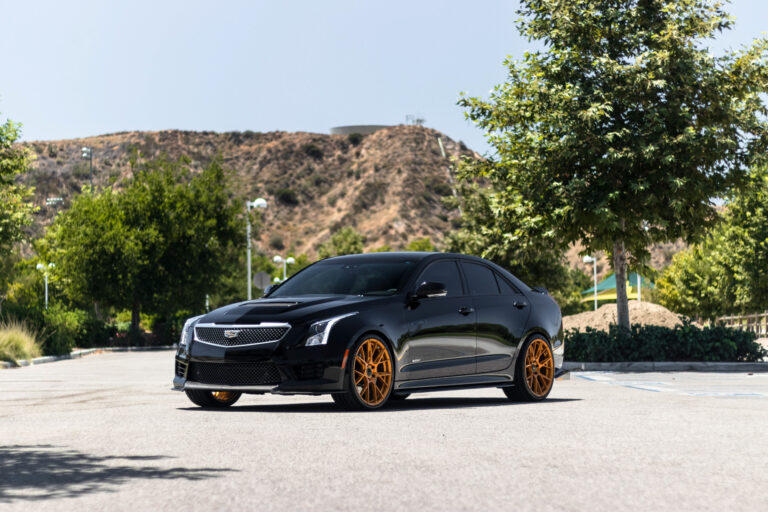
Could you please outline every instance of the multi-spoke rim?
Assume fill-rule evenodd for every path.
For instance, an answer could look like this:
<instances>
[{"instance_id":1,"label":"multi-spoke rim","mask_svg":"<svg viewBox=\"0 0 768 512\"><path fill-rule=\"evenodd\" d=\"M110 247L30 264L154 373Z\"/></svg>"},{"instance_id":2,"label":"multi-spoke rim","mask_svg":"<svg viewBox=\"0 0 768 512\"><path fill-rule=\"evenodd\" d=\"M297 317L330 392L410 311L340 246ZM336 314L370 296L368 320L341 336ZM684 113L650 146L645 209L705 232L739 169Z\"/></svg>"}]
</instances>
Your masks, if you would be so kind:
<instances>
[{"instance_id":1,"label":"multi-spoke rim","mask_svg":"<svg viewBox=\"0 0 768 512\"><path fill-rule=\"evenodd\" d=\"M355 353L353 369L353 377L357 394L363 402L369 406L375 406L383 402L387 396L392 380L392 362L389 352L383 342L375 338L369 338L362 342Z\"/></svg>"},{"instance_id":2,"label":"multi-spoke rim","mask_svg":"<svg viewBox=\"0 0 768 512\"><path fill-rule=\"evenodd\" d=\"M222 402L226 402L232 399L234 395L234 393L233 392L223 391L213 391L212 394L213 398L217 400Z\"/></svg>"},{"instance_id":3,"label":"multi-spoke rim","mask_svg":"<svg viewBox=\"0 0 768 512\"><path fill-rule=\"evenodd\" d=\"M538 397L545 396L549 391L553 383L554 377L554 363L551 351L548 344L544 339L536 338L531 341L528 347L525 360L525 373L528 386L531 392Z\"/></svg>"}]
</instances>

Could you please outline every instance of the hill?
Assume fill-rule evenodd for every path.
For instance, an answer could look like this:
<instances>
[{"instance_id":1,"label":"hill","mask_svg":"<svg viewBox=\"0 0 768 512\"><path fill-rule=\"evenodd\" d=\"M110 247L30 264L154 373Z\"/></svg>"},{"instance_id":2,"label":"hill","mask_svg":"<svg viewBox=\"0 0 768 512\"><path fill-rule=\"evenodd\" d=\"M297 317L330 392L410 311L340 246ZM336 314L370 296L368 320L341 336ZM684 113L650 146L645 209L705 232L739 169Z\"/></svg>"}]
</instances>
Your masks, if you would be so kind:
<instances>
[{"instance_id":1,"label":"hill","mask_svg":"<svg viewBox=\"0 0 768 512\"><path fill-rule=\"evenodd\" d=\"M80 139L30 142L25 144L37 155L32 169L23 180L36 187L35 202L39 208L35 230L39 234L59 210L67 208L72 198L89 180L89 161L81 159L81 147L93 147L93 181L97 188L117 186L130 175L131 152L138 151L142 156L154 157L165 153L173 159L185 155L191 159L193 170L199 170L219 155L226 168L233 170L237 194L244 198L265 197L270 205L264 213L264 226L257 240L257 248L269 253L289 251L314 255L318 245L328 239L331 233L343 226L353 226L366 237L366 250L386 245L398 250L415 238L427 236L439 245L459 214L449 210L440 199L452 193L447 170L449 162L442 156L438 143L440 136L448 156L473 155L466 147L435 130L419 126L395 126L367 135L331 135L311 133L197 132L171 130L156 132L124 132ZM47 205L46 198L61 197L62 203Z\"/></svg>"},{"instance_id":2,"label":"hill","mask_svg":"<svg viewBox=\"0 0 768 512\"><path fill-rule=\"evenodd\" d=\"M318 245L326 241L335 230L346 225L352 226L366 236L366 251L388 244L394 250L401 249L415 238L429 236L438 248L458 217L458 212L449 210L441 200L452 193L447 171L449 162L443 158L437 140L439 136L449 157L478 156L466 147L435 130L419 126L394 126L366 135L334 135L300 132L228 132L224 133L169 130L156 132L125 132L78 139L24 143L37 155L32 170L24 176L24 181L36 187L34 202L39 208L33 229L38 236L57 212L68 207L72 198L89 180L89 161L81 159L81 147L93 147L94 183L96 187L120 186L120 182L130 176L130 157L135 150L147 158L167 154L173 159L185 155L192 159L192 170L200 170L218 155L233 173L237 193L244 198L265 197L270 204L264 215L264 225L256 240L256 248L269 254L291 252L315 255ZM686 246L680 241L651 248L651 266L659 270L670 262L673 255ZM592 275L592 265L583 263L579 254L581 247L575 244L565 256L570 265ZM598 254L598 272L600 280L611 271L605 255ZM62 203L47 205L46 198L61 197Z\"/></svg>"}]
</instances>

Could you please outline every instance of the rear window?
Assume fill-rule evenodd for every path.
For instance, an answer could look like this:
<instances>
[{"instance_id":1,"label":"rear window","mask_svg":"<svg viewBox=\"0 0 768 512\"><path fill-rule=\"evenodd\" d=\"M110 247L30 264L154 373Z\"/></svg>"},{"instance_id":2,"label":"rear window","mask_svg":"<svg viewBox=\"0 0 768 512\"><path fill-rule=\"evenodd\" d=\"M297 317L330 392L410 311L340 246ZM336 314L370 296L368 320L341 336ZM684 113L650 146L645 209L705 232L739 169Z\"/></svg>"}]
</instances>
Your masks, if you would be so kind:
<instances>
[{"instance_id":1,"label":"rear window","mask_svg":"<svg viewBox=\"0 0 768 512\"><path fill-rule=\"evenodd\" d=\"M468 262L461 262L465 271L471 295L499 295L499 289L494 272L484 265Z\"/></svg>"}]
</instances>

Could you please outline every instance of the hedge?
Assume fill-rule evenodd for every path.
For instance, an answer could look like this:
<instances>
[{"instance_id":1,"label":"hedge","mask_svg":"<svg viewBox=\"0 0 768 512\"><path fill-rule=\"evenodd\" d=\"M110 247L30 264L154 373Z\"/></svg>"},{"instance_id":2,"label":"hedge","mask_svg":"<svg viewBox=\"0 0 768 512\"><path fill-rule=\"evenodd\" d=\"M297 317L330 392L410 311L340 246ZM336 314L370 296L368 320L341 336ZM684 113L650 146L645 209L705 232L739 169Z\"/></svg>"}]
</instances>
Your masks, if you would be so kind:
<instances>
[{"instance_id":1,"label":"hedge","mask_svg":"<svg viewBox=\"0 0 768 512\"><path fill-rule=\"evenodd\" d=\"M759 361L768 356L768 352L756 342L754 333L726 327L722 324L700 328L694 325L687 319L683 324L672 328L648 325L632 325L630 332L612 324L608 332L587 328L585 333L574 329L567 331L565 338L565 359L571 361L598 362L674 361L689 361L752 362Z\"/></svg>"}]
</instances>

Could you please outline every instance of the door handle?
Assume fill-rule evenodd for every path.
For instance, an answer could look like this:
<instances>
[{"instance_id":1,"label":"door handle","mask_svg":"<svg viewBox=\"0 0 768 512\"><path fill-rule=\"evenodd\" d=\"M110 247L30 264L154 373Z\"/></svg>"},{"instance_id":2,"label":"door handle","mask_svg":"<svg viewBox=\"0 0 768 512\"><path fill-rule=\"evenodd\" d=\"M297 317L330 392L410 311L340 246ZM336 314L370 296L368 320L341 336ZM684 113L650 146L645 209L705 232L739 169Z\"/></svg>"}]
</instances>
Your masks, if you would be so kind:
<instances>
[{"instance_id":1,"label":"door handle","mask_svg":"<svg viewBox=\"0 0 768 512\"><path fill-rule=\"evenodd\" d=\"M522 301L516 301L512 303L515 308L521 309L525 308L528 304L526 302Z\"/></svg>"},{"instance_id":2,"label":"door handle","mask_svg":"<svg viewBox=\"0 0 768 512\"><path fill-rule=\"evenodd\" d=\"M474 308L470 307L461 307L458 312L463 315L468 315L474 312Z\"/></svg>"}]
</instances>

